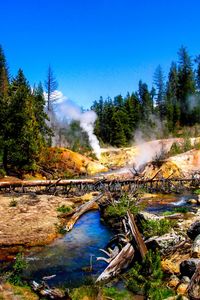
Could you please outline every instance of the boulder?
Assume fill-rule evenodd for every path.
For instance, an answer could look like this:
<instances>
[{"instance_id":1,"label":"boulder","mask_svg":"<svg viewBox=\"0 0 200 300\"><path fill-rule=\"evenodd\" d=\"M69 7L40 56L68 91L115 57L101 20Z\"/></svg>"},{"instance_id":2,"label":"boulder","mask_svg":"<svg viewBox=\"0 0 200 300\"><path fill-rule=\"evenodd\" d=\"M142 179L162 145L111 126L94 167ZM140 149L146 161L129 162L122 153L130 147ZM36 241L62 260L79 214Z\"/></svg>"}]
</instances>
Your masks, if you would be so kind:
<instances>
[{"instance_id":1,"label":"boulder","mask_svg":"<svg viewBox=\"0 0 200 300\"><path fill-rule=\"evenodd\" d=\"M187 231L187 235L188 235L190 239L195 240L195 239L200 233L200 221L197 221L195 222L189 227Z\"/></svg>"},{"instance_id":2,"label":"boulder","mask_svg":"<svg viewBox=\"0 0 200 300\"><path fill-rule=\"evenodd\" d=\"M197 200L195 199L189 199L187 202L187 203L192 204L197 204Z\"/></svg>"},{"instance_id":3,"label":"boulder","mask_svg":"<svg viewBox=\"0 0 200 300\"><path fill-rule=\"evenodd\" d=\"M145 242L147 246L147 248L152 249L152 250L159 249L161 253L162 254L164 255L172 251L177 245L186 240L184 236L180 235L175 234L177 233L171 232L159 237L157 236L152 237L150 238Z\"/></svg>"},{"instance_id":4,"label":"boulder","mask_svg":"<svg viewBox=\"0 0 200 300\"><path fill-rule=\"evenodd\" d=\"M183 275L181 276L186 276L190 278L192 277L196 270L197 266L200 261L200 259L191 258L191 259L186 260L181 263L180 266L180 273Z\"/></svg>"},{"instance_id":5,"label":"boulder","mask_svg":"<svg viewBox=\"0 0 200 300\"><path fill-rule=\"evenodd\" d=\"M200 233L195 239L193 243L191 253L192 251L192 257L195 258L200 258Z\"/></svg>"}]
</instances>

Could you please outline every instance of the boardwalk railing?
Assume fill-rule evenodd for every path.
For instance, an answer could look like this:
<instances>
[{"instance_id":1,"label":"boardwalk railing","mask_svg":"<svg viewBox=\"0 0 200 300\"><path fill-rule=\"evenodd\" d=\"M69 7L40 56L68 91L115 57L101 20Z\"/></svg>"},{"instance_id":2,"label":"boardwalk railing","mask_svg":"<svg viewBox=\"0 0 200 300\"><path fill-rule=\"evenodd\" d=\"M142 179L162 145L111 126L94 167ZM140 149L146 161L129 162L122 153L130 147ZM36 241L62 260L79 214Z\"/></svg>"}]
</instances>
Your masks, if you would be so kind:
<instances>
[{"instance_id":1,"label":"boardwalk railing","mask_svg":"<svg viewBox=\"0 0 200 300\"><path fill-rule=\"evenodd\" d=\"M168 192L177 192L183 189L195 187L197 189L200 185L200 178L181 178L159 179L139 179L135 178L127 179L116 179L94 178L92 179L80 179L60 180L62 179L54 180L36 180L32 181L24 180L17 180L12 182L8 182L4 181L0 182L0 191L5 192L10 192L14 191L19 192L27 192L31 191L38 192L50 192L48 193L62 192L67 195L80 194L93 191L116 191L123 190L132 191L138 188L142 188L146 190L151 192L155 191Z\"/></svg>"}]
</instances>

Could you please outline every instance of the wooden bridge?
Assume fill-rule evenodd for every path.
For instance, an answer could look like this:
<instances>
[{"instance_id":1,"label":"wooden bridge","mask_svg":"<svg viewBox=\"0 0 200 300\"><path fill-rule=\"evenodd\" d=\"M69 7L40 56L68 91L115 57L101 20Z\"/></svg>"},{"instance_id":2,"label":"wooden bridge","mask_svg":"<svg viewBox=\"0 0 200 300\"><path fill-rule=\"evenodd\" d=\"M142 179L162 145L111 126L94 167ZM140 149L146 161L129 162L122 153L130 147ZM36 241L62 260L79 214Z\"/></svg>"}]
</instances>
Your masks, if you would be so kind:
<instances>
[{"instance_id":1,"label":"wooden bridge","mask_svg":"<svg viewBox=\"0 0 200 300\"><path fill-rule=\"evenodd\" d=\"M117 192L124 190L125 191L134 191L140 188L144 189L148 192L162 192L166 193L173 192L179 192L184 189L199 188L200 186L200 178L185 178L151 179L139 179L137 178L123 179L92 178L94 179L83 179L61 180L62 179L54 180L36 180L32 181L22 180L18 180L11 182L0 182L0 192L20 192L24 193L29 192L41 193L60 194L58 193L66 194L66 196L81 195L90 192L95 191L102 192L104 191Z\"/></svg>"}]
</instances>

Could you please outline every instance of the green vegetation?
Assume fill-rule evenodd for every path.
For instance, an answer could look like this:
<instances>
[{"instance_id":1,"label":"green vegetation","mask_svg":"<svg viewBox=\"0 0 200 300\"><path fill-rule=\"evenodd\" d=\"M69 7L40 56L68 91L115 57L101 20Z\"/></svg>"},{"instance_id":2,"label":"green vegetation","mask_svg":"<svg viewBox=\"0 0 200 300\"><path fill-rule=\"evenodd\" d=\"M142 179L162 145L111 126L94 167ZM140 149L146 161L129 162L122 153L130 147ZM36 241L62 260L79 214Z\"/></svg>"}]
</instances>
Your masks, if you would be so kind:
<instances>
[{"instance_id":1,"label":"green vegetation","mask_svg":"<svg viewBox=\"0 0 200 300\"><path fill-rule=\"evenodd\" d=\"M164 213L161 215L166 216L171 215L177 213L183 213L184 214L188 212L189 210L189 208L187 207L179 207L175 208L173 210L169 211L162 212Z\"/></svg>"},{"instance_id":2,"label":"green vegetation","mask_svg":"<svg viewBox=\"0 0 200 300\"><path fill-rule=\"evenodd\" d=\"M126 281L128 289L134 293L138 294L142 294L147 297L151 300L161 300L174 295L174 292L164 286L163 277L164 275L161 268L161 260L160 256L158 252L155 253L151 251L149 251L144 259L140 265L137 261L134 265L128 272L126 276Z\"/></svg>"},{"instance_id":3,"label":"green vegetation","mask_svg":"<svg viewBox=\"0 0 200 300\"><path fill-rule=\"evenodd\" d=\"M125 193L126 194L122 195L118 201L111 204L106 208L106 216L111 217L124 217L129 209L133 214L137 214L141 209L140 205L137 204L137 199L134 197L132 197Z\"/></svg>"},{"instance_id":4,"label":"green vegetation","mask_svg":"<svg viewBox=\"0 0 200 300\"><path fill-rule=\"evenodd\" d=\"M62 235L66 234L67 231L66 230L63 224L57 223L55 223L55 225L57 233Z\"/></svg>"},{"instance_id":5,"label":"green vegetation","mask_svg":"<svg viewBox=\"0 0 200 300\"><path fill-rule=\"evenodd\" d=\"M20 286L23 286L24 284L24 282L22 278L22 274L25 268L26 270L27 266L27 262L26 262L22 253L18 253L16 257L16 259L14 265L13 263L12 270L9 275L9 280L12 284Z\"/></svg>"},{"instance_id":6,"label":"green vegetation","mask_svg":"<svg viewBox=\"0 0 200 300\"><path fill-rule=\"evenodd\" d=\"M196 189L194 192L195 194L200 195L200 189Z\"/></svg>"},{"instance_id":7,"label":"green vegetation","mask_svg":"<svg viewBox=\"0 0 200 300\"><path fill-rule=\"evenodd\" d=\"M10 201L9 206L12 207L16 207L17 205L17 200L14 199L14 198Z\"/></svg>"},{"instance_id":8,"label":"green vegetation","mask_svg":"<svg viewBox=\"0 0 200 300\"><path fill-rule=\"evenodd\" d=\"M172 62L166 82L162 68L159 64L155 71L153 87L149 89L146 83L140 81L138 85L138 90L132 93L128 93L126 97L119 95L113 99L109 98L104 100L102 97L93 103L92 109L97 113L98 117L95 128L95 132L99 139L105 144L110 144L116 146L123 146L128 144L133 138L135 130L140 129L146 139L151 138L153 133L156 138L167 137L169 133L176 136L183 127L194 126L195 130L189 137L199 135L199 130L197 124L200 124L200 113L199 90L198 86L199 82L199 77L200 61L199 56L194 61L190 56L185 46L181 47L178 52L178 63ZM190 144L189 140L184 144L185 151L190 149ZM179 152L177 144L172 151ZM190 106L190 99L194 105Z\"/></svg>"},{"instance_id":9,"label":"green vegetation","mask_svg":"<svg viewBox=\"0 0 200 300\"><path fill-rule=\"evenodd\" d=\"M133 296L126 290L118 290L117 288L113 287L104 287L103 290L103 294L106 298L116 300L129 300L133 299Z\"/></svg>"},{"instance_id":10,"label":"green vegetation","mask_svg":"<svg viewBox=\"0 0 200 300\"><path fill-rule=\"evenodd\" d=\"M90 297L90 299L94 299L95 300L98 294L98 289L97 287L93 285L89 286L85 285L86 286L82 286L78 288L73 289L70 293L70 298L71 296L72 300L78 300L88 297Z\"/></svg>"},{"instance_id":11,"label":"green vegetation","mask_svg":"<svg viewBox=\"0 0 200 300\"><path fill-rule=\"evenodd\" d=\"M175 226L176 222L174 221L169 220L165 219L162 219L158 220L148 220L142 221L142 228L144 236L147 238L154 236L161 236L167 233Z\"/></svg>"},{"instance_id":12,"label":"green vegetation","mask_svg":"<svg viewBox=\"0 0 200 300\"><path fill-rule=\"evenodd\" d=\"M147 139L152 137L161 138L171 135L184 137L183 144L173 144L171 151L172 155L180 153L195 148L200 150L200 143L191 146L190 137L199 135L200 114L199 85L200 55L193 60L185 47L181 47L178 52L178 63L172 62L166 81L161 65L156 68L153 78L153 86L150 88L140 79L137 91L129 93L124 97L118 95L113 99L100 97L99 101L94 101L91 109L95 111L97 115L95 126L95 133L102 144L111 145L119 147L129 145L139 127L143 137ZM16 76L10 76L4 51L0 45L0 118L1 122L0 133L0 178L11 171L21 176L25 173L38 171L41 160L41 155L47 147L52 145L53 130L58 138L57 145L62 145L64 139L70 149L91 155L91 150L87 134L82 130L78 121L64 122L61 128L55 124L47 125L48 117L45 111L54 116L53 105L56 100L54 95L57 85L52 69L49 67L45 85L47 96L47 104L44 98L43 88L40 83L32 89L25 76L22 69L19 69ZM184 128L191 128L190 133L184 134ZM192 98L192 106L189 105ZM45 170L43 164L41 167ZM63 176L67 177L68 173Z\"/></svg>"},{"instance_id":13,"label":"green vegetation","mask_svg":"<svg viewBox=\"0 0 200 300\"><path fill-rule=\"evenodd\" d=\"M58 212L63 213L68 213L72 211L72 208L69 206L67 206L63 204L64 205L59 206L57 209Z\"/></svg>"}]
</instances>

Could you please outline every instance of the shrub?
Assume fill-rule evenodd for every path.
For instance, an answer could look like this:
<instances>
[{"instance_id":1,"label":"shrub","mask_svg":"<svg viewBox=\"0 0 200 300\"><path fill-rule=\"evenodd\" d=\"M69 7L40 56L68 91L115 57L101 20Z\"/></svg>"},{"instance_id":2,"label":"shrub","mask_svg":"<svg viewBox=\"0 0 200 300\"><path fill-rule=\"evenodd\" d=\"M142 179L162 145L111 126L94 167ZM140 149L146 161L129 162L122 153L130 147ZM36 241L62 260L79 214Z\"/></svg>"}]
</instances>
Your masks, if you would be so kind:
<instances>
[{"instance_id":1,"label":"shrub","mask_svg":"<svg viewBox=\"0 0 200 300\"><path fill-rule=\"evenodd\" d=\"M195 194L200 195L200 189L196 189L194 192Z\"/></svg>"},{"instance_id":2,"label":"shrub","mask_svg":"<svg viewBox=\"0 0 200 300\"><path fill-rule=\"evenodd\" d=\"M169 232L175 225L175 221L173 221L165 219L161 219L159 220L150 220L142 221L142 228L144 236L148 238L154 236L161 236Z\"/></svg>"},{"instance_id":3,"label":"shrub","mask_svg":"<svg viewBox=\"0 0 200 300\"><path fill-rule=\"evenodd\" d=\"M154 300L161 300L173 295L174 295L174 292L164 286L163 277L163 272L161 268L161 260L160 256L158 252L153 252L150 250L147 254L140 265L137 261L134 265L129 271L126 276L126 284L129 290L135 293L141 293L149 299Z\"/></svg>"},{"instance_id":4,"label":"shrub","mask_svg":"<svg viewBox=\"0 0 200 300\"><path fill-rule=\"evenodd\" d=\"M17 205L17 200L14 199L14 198L10 201L9 206L12 207L16 207Z\"/></svg>"},{"instance_id":5,"label":"shrub","mask_svg":"<svg viewBox=\"0 0 200 300\"><path fill-rule=\"evenodd\" d=\"M63 204L64 205L59 206L57 209L58 212L65 213L71 212L72 208L69 206L67 206Z\"/></svg>"},{"instance_id":6,"label":"shrub","mask_svg":"<svg viewBox=\"0 0 200 300\"><path fill-rule=\"evenodd\" d=\"M27 262L26 262L22 253L18 253L16 257L15 263L13 264L11 274L10 272L9 280L12 284L21 286L25 284L24 283L22 279L22 274L25 268L26 270L27 266Z\"/></svg>"},{"instance_id":7,"label":"shrub","mask_svg":"<svg viewBox=\"0 0 200 300\"><path fill-rule=\"evenodd\" d=\"M136 214L140 211L141 207L136 203L136 198L132 197L131 197L126 193L116 202L114 202L106 208L106 215L110 217L121 217L125 216L128 210L132 211L131 212L131 213Z\"/></svg>"}]
</instances>

